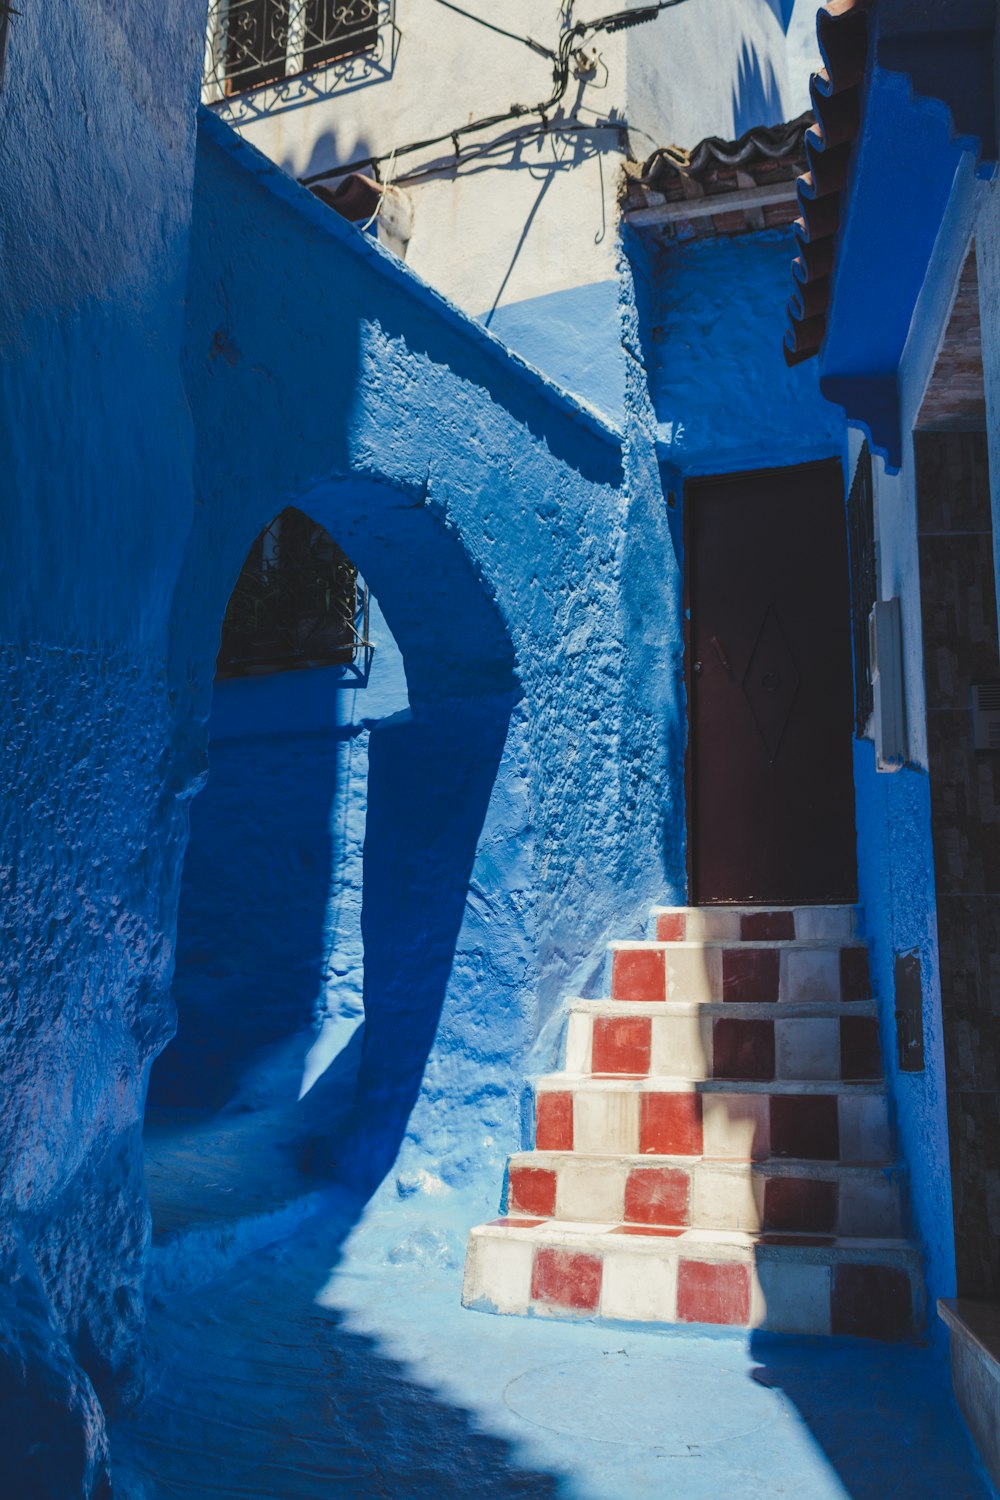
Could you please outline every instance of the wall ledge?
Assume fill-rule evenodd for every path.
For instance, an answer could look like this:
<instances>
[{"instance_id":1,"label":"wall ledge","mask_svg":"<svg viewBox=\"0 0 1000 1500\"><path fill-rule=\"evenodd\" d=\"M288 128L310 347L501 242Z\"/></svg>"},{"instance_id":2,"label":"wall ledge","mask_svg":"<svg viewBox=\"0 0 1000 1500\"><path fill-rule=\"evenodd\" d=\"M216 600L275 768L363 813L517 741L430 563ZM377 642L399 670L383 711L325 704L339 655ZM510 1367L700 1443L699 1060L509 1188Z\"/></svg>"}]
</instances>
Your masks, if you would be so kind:
<instances>
[{"instance_id":1,"label":"wall ledge","mask_svg":"<svg viewBox=\"0 0 1000 1500\"><path fill-rule=\"evenodd\" d=\"M1000 1488L1000 1304L961 1299L939 1299L937 1306L938 1314L951 1332L951 1363L953 1387L959 1407L993 1483Z\"/></svg>"}]
</instances>

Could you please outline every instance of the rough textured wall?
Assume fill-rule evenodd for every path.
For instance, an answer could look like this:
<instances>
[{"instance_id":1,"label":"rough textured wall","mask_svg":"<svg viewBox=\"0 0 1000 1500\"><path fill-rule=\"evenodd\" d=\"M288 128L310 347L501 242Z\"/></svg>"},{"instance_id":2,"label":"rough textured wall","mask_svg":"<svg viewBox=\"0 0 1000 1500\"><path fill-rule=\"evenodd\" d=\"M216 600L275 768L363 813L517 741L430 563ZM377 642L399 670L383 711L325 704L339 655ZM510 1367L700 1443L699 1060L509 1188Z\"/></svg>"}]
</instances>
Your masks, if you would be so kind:
<instances>
[{"instance_id":1,"label":"rough textured wall","mask_svg":"<svg viewBox=\"0 0 1000 1500\"><path fill-rule=\"evenodd\" d=\"M63 1496L100 1491L105 1482L103 1419L93 1389L107 1402L133 1390L142 1313L140 1282L147 1230L138 1148L146 1065L170 1032L170 940L184 785L164 769L170 714L163 655L170 596L192 511L192 435L179 372L202 13L197 5L78 4L72 0L52 11L26 6L13 19L0 111L0 467L4 489L4 547L0 570L0 730L5 748L2 808L0 990L0 1251L5 1275L0 1316L0 1442L9 1494Z\"/></svg>"},{"instance_id":2,"label":"rough textured wall","mask_svg":"<svg viewBox=\"0 0 1000 1500\"><path fill-rule=\"evenodd\" d=\"M681 474L716 474L841 455L845 437L843 413L820 397L816 369L809 363L788 370L781 352L780 325L788 293L789 263L795 247L789 231L772 230L731 238L688 242L651 238L645 242L651 280L646 354L661 457Z\"/></svg>"},{"instance_id":3,"label":"rough textured wall","mask_svg":"<svg viewBox=\"0 0 1000 1500\"><path fill-rule=\"evenodd\" d=\"M294 501L334 534L371 584L403 656L410 714L383 722L370 733L364 903L366 1032L358 1118L368 1172L384 1171L407 1129L412 1145L464 1172L477 1152L497 1157L516 1134L516 1091L528 1046L571 982L583 984L600 940L656 892L683 892L683 840L663 836L681 825L681 774L671 736L678 714L679 592L654 462L622 450L617 436L556 392L374 246L290 183L210 116L202 116L186 379L198 428L198 522L178 596L174 643L177 675L203 684L229 587L252 537L278 508ZM441 1125L447 1100L467 1102L477 1123ZM646 538L637 581L622 582L638 531ZM193 744L206 706L203 686L190 699ZM370 1131L375 1114L385 1123L379 1140Z\"/></svg>"}]
</instances>

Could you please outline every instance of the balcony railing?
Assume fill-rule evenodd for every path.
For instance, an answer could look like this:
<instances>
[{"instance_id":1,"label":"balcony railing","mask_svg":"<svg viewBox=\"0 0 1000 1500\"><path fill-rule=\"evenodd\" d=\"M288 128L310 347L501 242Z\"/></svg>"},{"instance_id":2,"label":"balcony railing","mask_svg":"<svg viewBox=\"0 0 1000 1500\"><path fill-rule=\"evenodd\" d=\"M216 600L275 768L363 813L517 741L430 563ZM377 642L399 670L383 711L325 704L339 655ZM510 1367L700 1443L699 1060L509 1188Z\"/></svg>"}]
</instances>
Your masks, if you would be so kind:
<instances>
[{"instance_id":1,"label":"balcony railing","mask_svg":"<svg viewBox=\"0 0 1000 1500\"><path fill-rule=\"evenodd\" d=\"M288 80L339 64L351 64L360 56L379 51L383 26L392 23L392 5L385 0L210 0L203 94L204 102L214 102L269 86L279 88Z\"/></svg>"}]
</instances>

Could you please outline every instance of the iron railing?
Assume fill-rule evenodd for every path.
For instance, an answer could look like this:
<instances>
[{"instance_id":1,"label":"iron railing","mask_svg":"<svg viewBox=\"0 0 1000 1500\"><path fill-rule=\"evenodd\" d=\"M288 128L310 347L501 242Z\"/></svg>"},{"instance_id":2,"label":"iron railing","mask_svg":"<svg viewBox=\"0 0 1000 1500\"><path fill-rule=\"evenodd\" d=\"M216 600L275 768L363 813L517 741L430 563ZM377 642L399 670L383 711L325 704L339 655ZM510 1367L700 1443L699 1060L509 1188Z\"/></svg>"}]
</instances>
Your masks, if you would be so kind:
<instances>
[{"instance_id":1,"label":"iron railing","mask_svg":"<svg viewBox=\"0 0 1000 1500\"><path fill-rule=\"evenodd\" d=\"M225 616L217 665L217 676L255 674L321 665L342 665L366 679L372 647L369 637L369 594L354 565L324 529L295 508L288 508L256 539L231 595Z\"/></svg>"},{"instance_id":2,"label":"iron railing","mask_svg":"<svg viewBox=\"0 0 1000 1500\"><path fill-rule=\"evenodd\" d=\"M206 48L203 96L206 102L213 102L297 77L377 49L386 15L386 0L210 0Z\"/></svg>"}]
</instances>

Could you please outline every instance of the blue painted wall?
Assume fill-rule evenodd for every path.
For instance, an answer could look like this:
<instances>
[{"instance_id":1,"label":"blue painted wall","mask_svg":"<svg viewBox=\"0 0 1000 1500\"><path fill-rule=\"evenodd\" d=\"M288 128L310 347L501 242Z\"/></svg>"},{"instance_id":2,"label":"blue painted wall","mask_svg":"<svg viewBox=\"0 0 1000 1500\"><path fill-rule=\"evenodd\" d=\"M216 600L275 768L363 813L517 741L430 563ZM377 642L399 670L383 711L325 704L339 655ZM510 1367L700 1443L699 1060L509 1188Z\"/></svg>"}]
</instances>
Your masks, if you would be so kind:
<instances>
[{"instance_id":1,"label":"blue painted wall","mask_svg":"<svg viewBox=\"0 0 1000 1500\"><path fill-rule=\"evenodd\" d=\"M855 740L855 779L858 834L859 893L872 960L872 978L879 1003L884 1070L889 1087L900 1158L907 1168L912 1230L922 1249L929 1310L928 1337L943 1344L946 1334L934 1314L935 1298L955 1295L955 1269L940 992L937 974L936 907L930 817L930 782L926 772L912 766L891 774L876 772L873 742ZM901 1072L897 1064L894 961L896 953L919 951L922 983L925 1068L922 1073Z\"/></svg>"},{"instance_id":2,"label":"blue painted wall","mask_svg":"<svg viewBox=\"0 0 1000 1500\"><path fill-rule=\"evenodd\" d=\"M620 425L625 416L625 375L621 333L620 286L618 279L596 282L500 306L480 319L495 335L561 387Z\"/></svg>"},{"instance_id":3,"label":"blue painted wall","mask_svg":"<svg viewBox=\"0 0 1000 1500\"><path fill-rule=\"evenodd\" d=\"M637 257L646 289L644 350L661 459L682 475L711 474L800 462L842 454L846 424L838 408L821 399L815 365L787 369L775 333L787 302L793 242L790 231L781 230L722 239L676 241L644 239Z\"/></svg>"},{"instance_id":4,"label":"blue painted wall","mask_svg":"<svg viewBox=\"0 0 1000 1500\"><path fill-rule=\"evenodd\" d=\"M337 1170L364 1194L396 1159L453 1181L477 1179L495 1201L504 1154L519 1137L518 1098L531 1044L566 993L594 981L607 935L639 921L641 908L664 891L683 896L683 799L677 740L681 704L679 586L651 439L640 432L624 453L618 435L526 367L373 244L355 233L207 115L202 118L192 250L186 382L196 427L198 513L177 595L173 636L175 674L189 685L177 753L197 764L204 738L209 674L226 599L249 543L280 506L295 502L330 531L371 584L401 653L410 708L377 722L369 733L362 906L365 1028L357 1106Z\"/></svg>"}]
</instances>

